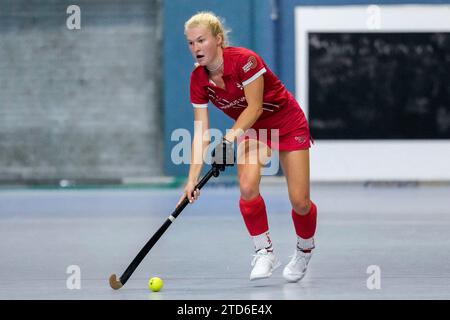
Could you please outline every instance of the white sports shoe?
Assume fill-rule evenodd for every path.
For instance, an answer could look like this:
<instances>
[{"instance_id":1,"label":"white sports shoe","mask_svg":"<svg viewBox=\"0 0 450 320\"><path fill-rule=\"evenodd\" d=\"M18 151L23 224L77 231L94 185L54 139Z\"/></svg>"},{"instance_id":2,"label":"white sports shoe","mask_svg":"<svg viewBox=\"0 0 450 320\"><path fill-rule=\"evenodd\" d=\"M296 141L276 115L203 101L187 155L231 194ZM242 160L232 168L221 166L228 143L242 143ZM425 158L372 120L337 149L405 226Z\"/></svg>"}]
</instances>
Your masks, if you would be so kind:
<instances>
[{"instance_id":1,"label":"white sports shoe","mask_svg":"<svg viewBox=\"0 0 450 320\"><path fill-rule=\"evenodd\" d=\"M254 256L253 260L252 260L251 264L253 268L250 275L250 280L254 280L267 278L271 276L273 271L281 265L280 261L278 259L273 252L269 252L265 249L260 249Z\"/></svg>"},{"instance_id":2,"label":"white sports shoe","mask_svg":"<svg viewBox=\"0 0 450 320\"><path fill-rule=\"evenodd\" d=\"M283 276L287 281L292 282L297 282L302 279L306 275L307 267L312 255L312 251L308 253L306 253L300 250L296 250L296 251L289 263L286 266L283 271Z\"/></svg>"}]
</instances>

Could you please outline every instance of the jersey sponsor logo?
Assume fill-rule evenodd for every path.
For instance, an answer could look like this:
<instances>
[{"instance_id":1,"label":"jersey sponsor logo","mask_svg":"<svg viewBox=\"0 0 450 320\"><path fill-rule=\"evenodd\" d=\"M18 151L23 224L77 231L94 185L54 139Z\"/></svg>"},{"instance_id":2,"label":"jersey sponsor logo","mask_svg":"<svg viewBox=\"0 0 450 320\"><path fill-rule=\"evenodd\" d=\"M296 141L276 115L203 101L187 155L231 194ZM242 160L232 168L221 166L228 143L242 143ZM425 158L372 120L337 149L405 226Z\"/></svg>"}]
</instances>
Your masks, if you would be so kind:
<instances>
[{"instance_id":1,"label":"jersey sponsor logo","mask_svg":"<svg viewBox=\"0 0 450 320\"><path fill-rule=\"evenodd\" d=\"M244 72L245 73L252 69L255 69L257 66L257 61L255 57L256 56L250 56L248 59L248 61L242 68Z\"/></svg>"},{"instance_id":2,"label":"jersey sponsor logo","mask_svg":"<svg viewBox=\"0 0 450 320\"><path fill-rule=\"evenodd\" d=\"M243 105L243 103L246 104L246 99L245 97L241 97L231 102L229 102L224 99L221 100L226 102L228 103L219 107L222 109L222 110L230 108L246 108L247 106L248 105Z\"/></svg>"},{"instance_id":3,"label":"jersey sponsor logo","mask_svg":"<svg viewBox=\"0 0 450 320\"><path fill-rule=\"evenodd\" d=\"M245 108L247 107L246 103L246 99L245 97L241 97L231 102L217 95L213 90L208 87L209 91L208 95L212 103L219 107L222 111L223 110L231 108Z\"/></svg>"},{"instance_id":4,"label":"jersey sponsor logo","mask_svg":"<svg viewBox=\"0 0 450 320\"><path fill-rule=\"evenodd\" d=\"M236 85L238 89L243 90L243 88L244 88L242 84L237 82Z\"/></svg>"}]
</instances>

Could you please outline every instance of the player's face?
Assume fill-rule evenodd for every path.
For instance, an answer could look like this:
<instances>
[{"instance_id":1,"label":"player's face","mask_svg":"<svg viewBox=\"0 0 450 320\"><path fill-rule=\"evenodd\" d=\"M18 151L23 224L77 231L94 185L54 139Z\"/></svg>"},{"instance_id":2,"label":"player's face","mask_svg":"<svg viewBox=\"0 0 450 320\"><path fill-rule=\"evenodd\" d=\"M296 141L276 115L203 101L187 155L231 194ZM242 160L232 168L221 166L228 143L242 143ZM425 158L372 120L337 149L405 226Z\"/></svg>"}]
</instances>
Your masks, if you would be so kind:
<instances>
[{"instance_id":1,"label":"player's face","mask_svg":"<svg viewBox=\"0 0 450 320\"><path fill-rule=\"evenodd\" d=\"M220 36L214 37L211 32L207 27L201 26L196 26L198 27L193 27L186 30L186 35L190 51L198 63L202 66L214 65L218 59L219 52L219 48L221 48L221 40Z\"/></svg>"}]
</instances>

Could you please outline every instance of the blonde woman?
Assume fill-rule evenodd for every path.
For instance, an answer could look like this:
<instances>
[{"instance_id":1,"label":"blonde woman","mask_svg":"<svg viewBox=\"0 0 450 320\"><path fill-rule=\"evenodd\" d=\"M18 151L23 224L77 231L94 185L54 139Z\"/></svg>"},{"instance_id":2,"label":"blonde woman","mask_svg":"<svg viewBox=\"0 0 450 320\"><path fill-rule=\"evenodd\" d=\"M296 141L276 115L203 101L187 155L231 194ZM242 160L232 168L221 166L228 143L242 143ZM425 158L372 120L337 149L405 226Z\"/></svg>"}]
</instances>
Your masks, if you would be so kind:
<instances>
[{"instance_id":1,"label":"blonde woman","mask_svg":"<svg viewBox=\"0 0 450 320\"><path fill-rule=\"evenodd\" d=\"M236 141L238 145L238 159L237 164L240 193L239 204L243 219L254 244L255 249L250 280L260 279L270 277L272 272L281 265L274 252L269 229L265 203L260 191L261 169L274 147L279 151L280 162L287 181L289 197L292 207L291 213L297 238L295 253L283 271L284 279L295 283L304 277L314 246L314 236L316 228L317 208L310 198L309 161L310 135L307 119L296 100L258 54L246 48L228 46L227 33L220 18L211 12L200 12L189 19L185 24L185 33L189 48L197 65L191 73L190 94L195 119L202 129L194 134L192 155L203 154L209 143L202 138L209 128L208 101L213 104L231 118L235 120L234 124L224 137L223 142L216 147L213 153L213 162L224 165L234 165L233 146ZM203 161L191 161L188 179L179 203L186 197L193 203L200 195L200 190L194 190L201 172ZM268 131L264 140L260 136L261 129L277 129L279 134L275 140ZM256 130L256 136L250 137L242 135L251 128Z\"/></svg>"}]
</instances>

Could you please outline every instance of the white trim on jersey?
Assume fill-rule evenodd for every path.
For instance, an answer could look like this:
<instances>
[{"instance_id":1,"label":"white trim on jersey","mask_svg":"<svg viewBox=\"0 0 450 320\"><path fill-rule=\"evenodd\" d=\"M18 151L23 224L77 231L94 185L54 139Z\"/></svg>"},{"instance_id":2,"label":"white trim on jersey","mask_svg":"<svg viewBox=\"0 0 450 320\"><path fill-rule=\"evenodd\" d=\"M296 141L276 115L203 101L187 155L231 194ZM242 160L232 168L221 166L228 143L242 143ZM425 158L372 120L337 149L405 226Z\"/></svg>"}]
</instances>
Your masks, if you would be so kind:
<instances>
[{"instance_id":1,"label":"white trim on jersey","mask_svg":"<svg viewBox=\"0 0 450 320\"><path fill-rule=\"evenodd\" d=\"M263 102L263 105L273 106L274 107L279 108L279 105L271 104L272 103Z\"/></svg>"},{"instance_id":2,"label":"white trim on jersey","mask_svg":"<svg viewBox=\"0 0 450 320\"><path fill-rule=\"evenodd\" d=\"M193 107L196 108L207 108L208 106L208 104L196 104L192 103Z\"/></svg>"},{"instance_id":3,"label":"white trim on jersey","mask_svg":"<svg viewBox=\"0 0 450 320\"><path fill-rule=\"evenodd\" d=\"M267 71L265 68L262 68L261 70L257 72L257 73L247 80L241 83L243 84L241 85L245 86L251 83L252 82L261 75Z\"/></svg>"}]
</instances>

